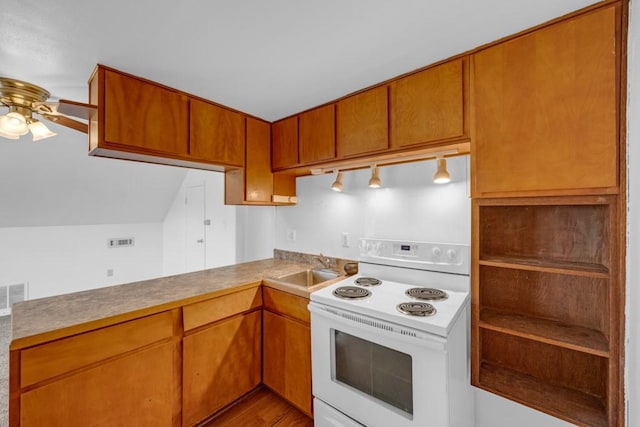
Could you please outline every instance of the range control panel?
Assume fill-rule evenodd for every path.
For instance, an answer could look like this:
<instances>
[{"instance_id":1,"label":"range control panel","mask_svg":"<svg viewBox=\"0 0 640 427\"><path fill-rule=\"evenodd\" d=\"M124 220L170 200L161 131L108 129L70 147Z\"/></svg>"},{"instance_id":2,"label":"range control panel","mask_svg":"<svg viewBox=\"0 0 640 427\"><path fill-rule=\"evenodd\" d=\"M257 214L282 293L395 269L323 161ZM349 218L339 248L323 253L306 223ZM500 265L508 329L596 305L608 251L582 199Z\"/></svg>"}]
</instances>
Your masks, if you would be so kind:
<instances>
[{"instance_id":1,"label":"range control panel","mask_svg":"<svg viewBox=\"0 0 640 427\"><path fill-rule=\"evenodd\" d=\"M405 241L381 239L362 238L360 242L360 261L393 266L419 269L440 271L461 274L469 274L470 245L434 242Z\"/></svg>"}]
</instances>

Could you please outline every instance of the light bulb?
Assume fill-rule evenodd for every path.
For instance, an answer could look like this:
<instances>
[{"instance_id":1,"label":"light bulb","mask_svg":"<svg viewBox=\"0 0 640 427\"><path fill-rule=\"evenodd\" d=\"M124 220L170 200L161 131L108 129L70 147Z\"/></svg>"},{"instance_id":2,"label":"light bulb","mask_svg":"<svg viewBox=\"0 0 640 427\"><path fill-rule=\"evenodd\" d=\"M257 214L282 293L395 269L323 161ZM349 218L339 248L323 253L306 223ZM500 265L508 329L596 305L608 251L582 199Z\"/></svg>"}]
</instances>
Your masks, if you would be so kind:
<instances>
[{"instance_id":1,"label":"light bulb","mask_svg":"<svg viewBox=\"0 0 640 427\"><path fill-rule=\"evenodd\" d=\"M16 137L23 135L27 133L29 129L26 119L23 115L17 112L11 112L3 116L0 116L0 132L2 132L2 136L13 139Z\"/></svg>"},{"instance_id":2,"label":"light bulb","mask_svg":"<svg viewBox=\"0 0 640 427\"><path fill-rule=\"evenodd\" d=\"M433 177L433 182L437 184L443 184L448 183L451 181L449 172L447 170L446 163L446 159L442 157L437 157L437 170Z\"/></svg>"},{"instance_id":3,"label":"light bulb","mask_svg":"<svg viewBox=\"0 0 640 427\"><path fill-rule=\"evenodd\" d=\"M332 182L331 189L337 192L342 192L343 188L343 182L342 184L343 177L343 173L338 171L336 179L333 183Z\"/></svg>"},{"instance_id":4,"label":"light bulb","mask_svg":"<svg viewBox=\"0 0 640 427\"><path fill-rule=\"evenodd\" d=\"M28 126L33 136L33 141L36 141L54 136L56 135L56 133L47 128L42 122L35 120Z\"/></svg>"},{"instance_id":5,"label":"light bulb","mask_svg":"<svg viewBox=\"0 0 640 427\"><path fill-rule=\"evenodd\" d=\"M368 185L371 188L380 188L382 185L381 179L379 177L378 170L377 166L372 166L372 174L370 179Z\"/></svg>"}]
</instances>

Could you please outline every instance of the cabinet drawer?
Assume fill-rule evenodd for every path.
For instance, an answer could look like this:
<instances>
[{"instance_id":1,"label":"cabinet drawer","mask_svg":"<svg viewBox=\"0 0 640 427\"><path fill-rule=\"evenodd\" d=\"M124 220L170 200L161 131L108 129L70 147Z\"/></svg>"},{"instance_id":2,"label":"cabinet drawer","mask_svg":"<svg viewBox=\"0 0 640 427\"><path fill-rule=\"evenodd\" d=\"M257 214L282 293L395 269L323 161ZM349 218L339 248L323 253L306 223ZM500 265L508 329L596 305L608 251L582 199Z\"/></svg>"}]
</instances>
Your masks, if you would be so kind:
<instances>
[{"instance_id":1,"label":"cabinet drawer","mask_svg":"<svg viewBox=\"0 0 640 427\"><path fill-rule=\"evenodd\" d=\"M178 310L173 310L85 333L23 350L20 354L21 371L20 384L24 387L55 376L146 346L158 341L172 337L177 329Z\"/></svg>"},{"instance_id":2,"label":"cabinet drawer","mask_svg":"<svg viewBox=\"0 0 640 427\"><path fill-rule=\"evenodd\" d=\"M183 319L184 331L188 331L201 326L256 308L262 306L262 299L260 287L256 287L186 306L183 309Z\"/></svg>"},{"instance_id":3,"label":"cabinet drawer","mask_svg":"<svg viewBox=\"0 0 640 427\"><path fill-rule=\"evenodd\" d=\"M307 306L309 302L308 299L300 297L264 286L263 291L264 307L269 310L280 313L303 322L310 323L310 315Z\"/></svg>"}]
</instances>

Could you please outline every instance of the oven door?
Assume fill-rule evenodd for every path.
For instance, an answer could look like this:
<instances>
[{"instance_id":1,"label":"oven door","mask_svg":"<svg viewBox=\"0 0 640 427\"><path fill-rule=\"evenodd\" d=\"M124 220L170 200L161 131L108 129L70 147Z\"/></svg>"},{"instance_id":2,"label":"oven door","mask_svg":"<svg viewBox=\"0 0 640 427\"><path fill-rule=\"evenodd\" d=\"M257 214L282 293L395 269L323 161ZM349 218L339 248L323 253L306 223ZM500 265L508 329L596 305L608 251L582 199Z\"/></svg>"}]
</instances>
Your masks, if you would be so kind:
<instances>
[{"instance_id":1,"label":"oven door","mask_svg":"<svg viewBox=\"0 0 640 427\"><path fill-rule=\"evenodd\" d=\"M415 426L448 426L447 368L446 339L423 332L312 302L309 306L311 316L313 395L357 421L367 426Z\"/></svg>"}]
</instances>

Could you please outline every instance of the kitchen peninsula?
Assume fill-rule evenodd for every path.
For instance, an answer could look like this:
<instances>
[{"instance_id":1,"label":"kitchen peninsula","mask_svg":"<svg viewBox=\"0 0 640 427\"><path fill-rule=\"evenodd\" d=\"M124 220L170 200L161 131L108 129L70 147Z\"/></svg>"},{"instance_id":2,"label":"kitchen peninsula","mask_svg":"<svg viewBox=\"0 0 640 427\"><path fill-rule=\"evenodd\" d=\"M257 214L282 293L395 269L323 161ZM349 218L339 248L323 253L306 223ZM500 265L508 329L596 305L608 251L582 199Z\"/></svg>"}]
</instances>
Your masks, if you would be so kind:
<instances>
[{"instance_id":1,"label":"kitchen peninsula","mask_svg":"<svg viewBox=\"0 0 640 427\"><path fill-rule=\"evenodd\" d=\"M236 400L262 383L263 355L262 307L278 314L286 306L306 304L304 295L324 284L292 291L271 280L263 298L263 278L279 277L310 268L309 264L278 259L257 261L123 285L28 301L14 306L12 317L12 341L10 349L10 422L11 426L70 425L79 420L99 420L102 425L193 425ZM311 409L300 402L310 401L310 380L303 399L284 395L309 415ZM294 314L289 317L285 309L282 317L304 326Z\"/></svg>"}]
</instances>

